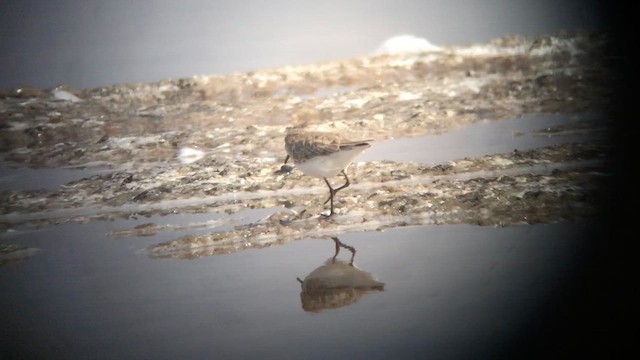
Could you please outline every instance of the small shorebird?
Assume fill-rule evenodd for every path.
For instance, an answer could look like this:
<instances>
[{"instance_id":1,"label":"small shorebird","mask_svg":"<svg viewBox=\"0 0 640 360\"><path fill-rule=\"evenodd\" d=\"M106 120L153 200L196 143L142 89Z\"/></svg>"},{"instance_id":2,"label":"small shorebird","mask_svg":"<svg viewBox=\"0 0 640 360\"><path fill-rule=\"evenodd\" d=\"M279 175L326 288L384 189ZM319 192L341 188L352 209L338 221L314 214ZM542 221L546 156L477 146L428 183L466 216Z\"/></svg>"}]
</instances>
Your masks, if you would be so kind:
<instances>
[{"instance_id":1,"label":"small shorebird","mask_svg":"<svg viewBox=\"0 0 640 360\"><path fill-rule=\"evenodd\" d=\"M291 158L294 162L297 168L306 174L314 177L323 178L329 189L329 197L324 203L330 202L330 217L334 212L334 197L337 192L349 186L350 182L345 172L346 169L355 158L366 149L370 147L369 140L357 141L348 141L333 133L307 131L297 128L292 128L287 133L285 140L285 147L287 154L284 164ZM346 181L344 185L334 189L326 178L341 174L341 172Z\"/></svg>"}]
</instances>

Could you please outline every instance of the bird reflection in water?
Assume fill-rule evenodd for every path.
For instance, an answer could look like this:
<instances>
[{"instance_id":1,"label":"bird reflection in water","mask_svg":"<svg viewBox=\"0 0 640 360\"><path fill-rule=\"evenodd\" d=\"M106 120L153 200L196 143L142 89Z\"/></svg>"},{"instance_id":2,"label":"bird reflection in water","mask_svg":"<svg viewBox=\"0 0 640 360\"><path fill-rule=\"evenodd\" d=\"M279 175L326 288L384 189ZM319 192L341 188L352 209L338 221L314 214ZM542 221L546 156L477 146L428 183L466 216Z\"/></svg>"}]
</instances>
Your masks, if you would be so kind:
<instances>
[{"instance_id":1,"label":"bird reflection in water","mask_svg":"<svg viewBox=\"0 0 640 360\"><path fill-rule=\"evenodd\" d=\"M335 253L333 257L327 260L325 264L315 269L303 280L296 278L301 284L302 290L300 295L303 310L311 312L317 312L327 309L334 309L349 305L357 301L363 294L378 291L383 291L385 284L374 279L371 273L363 271L355 267L353 263L356 252L355 248L342 243L337 237L332 237L335 244ZM337 258L341 248L345 248L351 252L351 258L348 263Z\"/></svg>"}]
</instances>

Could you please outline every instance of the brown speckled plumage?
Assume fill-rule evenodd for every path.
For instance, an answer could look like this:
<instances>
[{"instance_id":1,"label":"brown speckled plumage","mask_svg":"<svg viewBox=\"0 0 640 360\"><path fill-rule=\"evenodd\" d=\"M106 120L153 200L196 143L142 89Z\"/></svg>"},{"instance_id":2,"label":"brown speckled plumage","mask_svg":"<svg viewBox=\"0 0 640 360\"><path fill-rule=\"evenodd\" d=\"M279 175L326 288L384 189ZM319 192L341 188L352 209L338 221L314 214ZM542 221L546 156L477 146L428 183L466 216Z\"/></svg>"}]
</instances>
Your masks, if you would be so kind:
<instances>
[{"instance_id":1,"label":"brown speckled plumage","mask_svg":"<svg viewBox=\"0 0 640 360\"><path fill-rule=\"evenodd\" d=\"M297 128L293 128L288 131L285 140L285 147L287 154L286 163L289 158L293 159L299 169L305 173L312 176L323 178L329 189L329 197L325 202L330 202L330 211L329 216L334 215L334 199L336 192L349 186L350 182L345 170L356 156L366 149L370 147L369 140L359 141L350 141L335 133L307 131ZM345 177L345 183L337 188L333 188L327 179L328 177L337 175L341 173Z\"/></svg>"},{"instance_id":2,"label":"brown speckled plumage","mask_svg":"<svg viewBox=\"0 0 640 360\"><path fill-rule=\"evenodd\" d=\"M318 156L328 155L343 150L347 150L356 146L365 146L370 140L354 141L350 141L343 138L338 134L324 132L306 131L299 129L290 129L285 138L285 148L288 155L297 163L305 161Z\"/></svg>"}]
</instances>

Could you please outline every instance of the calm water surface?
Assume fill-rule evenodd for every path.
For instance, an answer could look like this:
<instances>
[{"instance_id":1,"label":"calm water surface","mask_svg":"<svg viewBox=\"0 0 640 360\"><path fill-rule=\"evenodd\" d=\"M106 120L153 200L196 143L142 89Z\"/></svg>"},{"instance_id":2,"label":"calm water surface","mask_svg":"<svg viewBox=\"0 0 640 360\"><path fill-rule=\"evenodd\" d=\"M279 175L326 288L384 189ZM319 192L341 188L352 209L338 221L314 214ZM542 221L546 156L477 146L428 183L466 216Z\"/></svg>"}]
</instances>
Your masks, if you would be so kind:
<instances>
[{"instance_id":1,"label":"calm water surface","mask_svg":"<svg viewBox=\"0 0 640 360\"><path fill-rule=\"evenodd\" d=\"M530 324L549 316L546 304L557 299L584 257L586 224L531 225L500 228L459 225L396 228L388 231L342 234L339 240L356 248L355 266L385 283L384 291L371 291L350 304L313 313L302 310L298 278L303 278L334 255L334 243L329 239L306 239L279 246L193 260L151 259L139 251L148 245L179 236L183 233L165 233L152 237L115 239L106 237L107 232L149 221L145 220L66 225L17 234L1 240L41 248L37 255L0 268L0 305L2 358L250 358L271 359L294 358L430 358L435 359L496 358L527 334ZM350 253L343 251L338 257L347 261Z\"/></svg>"}]
</instances>

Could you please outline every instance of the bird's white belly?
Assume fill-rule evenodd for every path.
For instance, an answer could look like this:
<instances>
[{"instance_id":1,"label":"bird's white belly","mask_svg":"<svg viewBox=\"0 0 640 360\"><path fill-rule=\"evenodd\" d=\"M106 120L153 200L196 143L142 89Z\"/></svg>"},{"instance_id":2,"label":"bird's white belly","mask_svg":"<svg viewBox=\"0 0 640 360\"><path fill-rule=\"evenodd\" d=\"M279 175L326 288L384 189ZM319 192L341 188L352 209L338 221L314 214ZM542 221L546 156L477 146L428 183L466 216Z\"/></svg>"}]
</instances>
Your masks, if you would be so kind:
<instances>
[{"instance_id":1,"label":"bird's white belly","mask_svg":"<svg viewBox=\"0 0 640 360\"><path fill-rule=\"evenodd\" d=\"M344 169L346 169L356 156L360 154L365 149L359 148L338 152L324 156L318 156L300 163L296 163L296 167L306 174L311 176L323 178L335 176L339 174Z\"/></svg>"}]
</instances>

